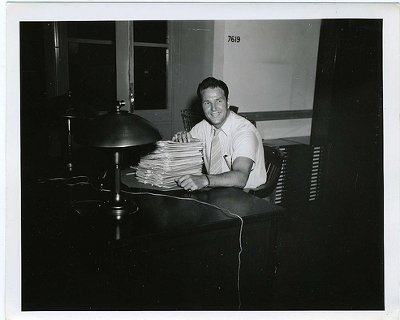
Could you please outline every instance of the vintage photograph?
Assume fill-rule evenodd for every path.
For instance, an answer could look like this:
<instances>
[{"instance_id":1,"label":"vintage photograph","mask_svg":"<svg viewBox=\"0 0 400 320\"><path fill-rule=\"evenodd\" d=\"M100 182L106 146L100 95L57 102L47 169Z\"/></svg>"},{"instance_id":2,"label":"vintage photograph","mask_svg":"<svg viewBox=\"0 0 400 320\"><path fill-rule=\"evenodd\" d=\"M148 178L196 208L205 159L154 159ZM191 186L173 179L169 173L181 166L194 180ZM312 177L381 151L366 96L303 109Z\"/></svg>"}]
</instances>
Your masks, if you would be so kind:
<instances>
[{"instance_id":1,"label":"vintage photograph","mask_svg":"<svg viewBox=\"0 0 400 320\"><path fill-rule=\"evenodd\" d=\"M20 232L20 311L24 314L42 311L385 311L385 262L384 149L384 19L379 17L260 18L205 19L138 18L133 15L132 19L76 18L20 19L15 40L18 45L19 106Z\"/></svg>"}]
</instances>

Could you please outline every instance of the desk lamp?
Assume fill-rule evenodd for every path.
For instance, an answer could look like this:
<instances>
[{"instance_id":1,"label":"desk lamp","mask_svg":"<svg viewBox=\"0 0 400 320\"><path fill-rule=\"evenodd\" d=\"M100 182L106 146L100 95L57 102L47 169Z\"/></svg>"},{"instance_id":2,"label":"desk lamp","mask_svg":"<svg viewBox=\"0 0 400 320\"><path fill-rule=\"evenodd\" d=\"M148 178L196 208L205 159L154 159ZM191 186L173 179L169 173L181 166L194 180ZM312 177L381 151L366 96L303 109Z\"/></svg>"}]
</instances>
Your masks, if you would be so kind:
<instances>
[{"instance_id":1,"label":"desk lamp","mask_svg":"<svg viewBox=\"0 0 400 320\"><path fill-rule=\"evenodd\" d=\"M114 159L114 176L113 197L110 201L104 202L101 207L106 213L116 217L118 220L127 215L134 213L138 211L138 205L121 197L120 190L121 171L120 173L121 154L122 148L144 145L156 142L161 139L160 133L146 120L141 117L119 109L126 103L119 101L116 109L106 114L97 117L92 120L85 131L77 139L80 143L95 147L105 148L113 150Z\"/></svg>"}]
</instances>

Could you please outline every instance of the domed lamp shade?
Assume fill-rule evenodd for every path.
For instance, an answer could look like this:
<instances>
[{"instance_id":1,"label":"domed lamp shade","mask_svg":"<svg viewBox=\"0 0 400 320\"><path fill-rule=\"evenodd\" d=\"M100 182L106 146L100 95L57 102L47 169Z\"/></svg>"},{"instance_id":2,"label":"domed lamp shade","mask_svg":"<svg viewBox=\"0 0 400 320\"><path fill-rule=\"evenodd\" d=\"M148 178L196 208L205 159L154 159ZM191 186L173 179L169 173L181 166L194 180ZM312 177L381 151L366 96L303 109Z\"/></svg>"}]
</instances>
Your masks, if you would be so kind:
<instances>
[{"instance_id":1,"label":"domed lamp shade","mask_svg":"<svg viewBox=\"0 0 400 320\"><path fill-rule=\"evenodd\" d=\"M88 126L76 139L78 143L94 147L108 148L113 150L114 158L114 177L113 196L111 200L103 203L102 210L120 219L124 216L137 212L138 208L136 204L131 201L128 201L121 196L120 189L121 174L120 170L121 158L121 149L153 143L161 139L159 131L153 127L150 122L141 117L119 109L125 104L122 100L116 107L116 109L104 115L99 116L90 121Z\"/></svg>"}]
</instances>

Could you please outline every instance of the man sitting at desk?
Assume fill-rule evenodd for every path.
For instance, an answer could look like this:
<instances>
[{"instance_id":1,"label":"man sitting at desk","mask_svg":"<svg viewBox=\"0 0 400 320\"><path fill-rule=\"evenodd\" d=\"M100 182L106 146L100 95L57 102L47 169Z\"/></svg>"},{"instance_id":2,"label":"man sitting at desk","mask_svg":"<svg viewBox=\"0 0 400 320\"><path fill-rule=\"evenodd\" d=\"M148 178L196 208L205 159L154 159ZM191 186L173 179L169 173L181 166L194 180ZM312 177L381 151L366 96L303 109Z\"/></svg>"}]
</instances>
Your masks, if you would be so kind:
<instances>
[{"instance_id":1,"label":"man sitting at desk","mask_svg":"<svg viewBox=\"0 0 400 320\"><path fill-rule=\"evenodd\" d=\"M244 118L229 110L229 90L226 84L221 80L210 77L203 80L198 86L197 93L202 103L202 106L206 119L195 125L190 132L181 131L175 134L172 141L189 142L193 139L204 141L203 157L208 174L196 175L186 175L177 179L177 184L186 190L198 190L209 186L214 187L224 187L255 188L265 183L266 175L263 146L261 137L254 125Z\"/></svg>"}]
</instances>

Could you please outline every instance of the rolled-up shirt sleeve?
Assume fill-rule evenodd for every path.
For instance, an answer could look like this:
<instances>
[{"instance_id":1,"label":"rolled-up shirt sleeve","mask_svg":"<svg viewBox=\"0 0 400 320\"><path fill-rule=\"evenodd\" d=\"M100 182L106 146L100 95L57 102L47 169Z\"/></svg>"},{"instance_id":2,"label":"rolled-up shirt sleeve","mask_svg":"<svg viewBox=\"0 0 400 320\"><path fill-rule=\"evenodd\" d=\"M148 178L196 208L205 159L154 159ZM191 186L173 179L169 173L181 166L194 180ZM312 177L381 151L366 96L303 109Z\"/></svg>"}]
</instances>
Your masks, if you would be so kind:
<instances>
[{"instance_id":1,"label":"rolled-up shirt sleeve","mask_svg":"<svg viewBox=\"0 0 400 320\"><path fill-rule=\"evenodd\" d=\"M202 141L205 141L206 139L206 132L207 125L203 121L201 122L196 124L189 132L193 138L198 139Z\"/></svg>"},{"instance_id":2,"label":"rolled-up shirt sleeve","mask_svg":"<svg viewBox=\"0 0 400 320\"><path fill-rule=\"evenodd\" d=\"M257 137L255 133L251 131L242 131L234 135L236 136L233 141L233 148L232 161L239 157L246 157L251 159L255 164L257 157L257 153L259 144Z\"/></svg>"}]
</instances>

